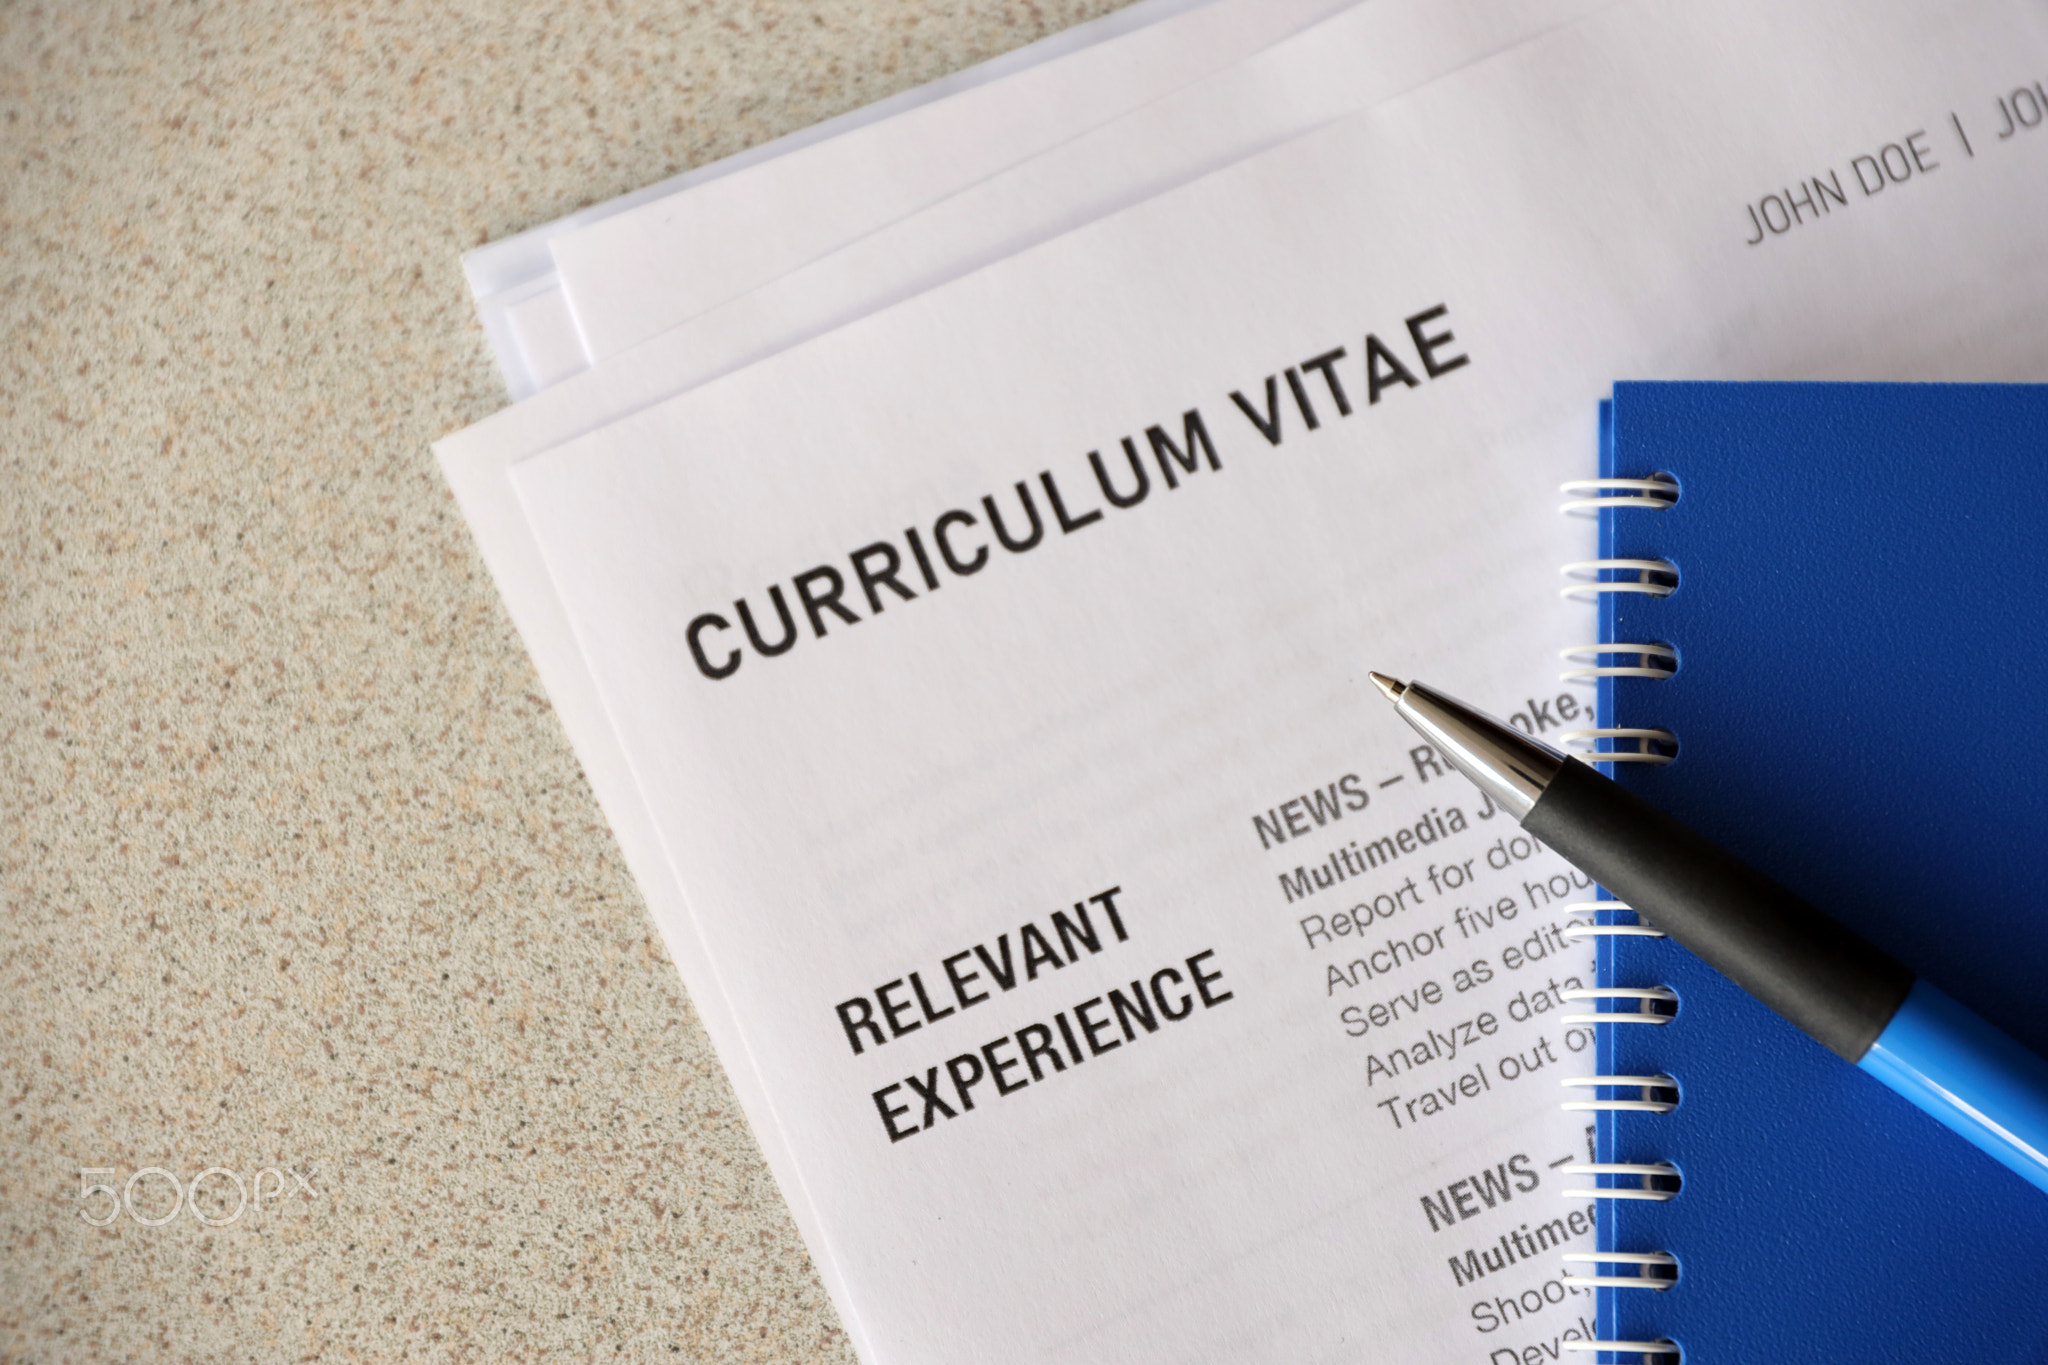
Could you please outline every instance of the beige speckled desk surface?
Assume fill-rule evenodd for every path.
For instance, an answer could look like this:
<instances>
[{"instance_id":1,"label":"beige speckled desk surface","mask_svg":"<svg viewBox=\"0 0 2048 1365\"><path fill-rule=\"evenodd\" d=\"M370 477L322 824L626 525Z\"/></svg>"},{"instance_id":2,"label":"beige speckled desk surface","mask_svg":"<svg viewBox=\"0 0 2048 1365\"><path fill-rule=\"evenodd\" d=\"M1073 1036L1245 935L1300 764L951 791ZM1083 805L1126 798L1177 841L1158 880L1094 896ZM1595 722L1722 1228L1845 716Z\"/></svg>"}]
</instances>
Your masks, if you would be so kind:
<instances>
[{"instance_id":1,"label":"beige speckled desk surface","mask_svg":"<svg viewBox=\"0 0 2048 1365\"><path fill-rule=\"evenodd\" d=\"M779 1195L431 457L428 442L504 401L458 267L460 251L918 83L1112 8L1116 0L626 0L543 11L509 3L106 3L0 4L0 1082L0 1357L9 1360L848 1360L851 1355ZM102 1229L82 1219L148 1167L202 1183L199 1207L224 1218L238 1178L264 1198L229 1225L139 1222L171 1203L166 1176L140 1176L128 1211Z\"/></svg>"}]
</instances>

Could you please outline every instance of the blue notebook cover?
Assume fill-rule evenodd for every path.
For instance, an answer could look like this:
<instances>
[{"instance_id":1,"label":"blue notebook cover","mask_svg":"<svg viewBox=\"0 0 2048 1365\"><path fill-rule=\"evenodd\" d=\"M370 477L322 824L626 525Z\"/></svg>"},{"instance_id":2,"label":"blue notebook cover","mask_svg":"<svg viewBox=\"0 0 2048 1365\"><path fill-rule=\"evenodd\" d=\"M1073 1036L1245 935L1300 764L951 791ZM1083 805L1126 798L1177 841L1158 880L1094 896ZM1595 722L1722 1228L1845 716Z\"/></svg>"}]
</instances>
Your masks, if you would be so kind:
<instances>
[{"instance_id":1,"label":"blue notebook cover","mask_svg":"<svg viewBox=\"0 0 2048 1365\"><path fill-rule=\"evenodd\" d=\"M1601 679L1600 725L1669 729L1678 748L1671 765L1614 764L1617 779L1785 883L2035 1050L2048 1056L2048 386L1618 383L1603 428L1603 477L1676 476L1681 495L1668 510L1602 510L1603 557L1668 560L1679 576L1672 595L1603 594L1601 640L1675 646L1675 677ZM1667 939L1601 938L1601 985L1671 985L1681 1000L1671 1024L1603 1026L1603 1074L1671 1074L1682 1098L1672 1114L1601 1114L1600 1160L1676 1163L1684 1185L1670 1202L1602 1201L1601 1250L1670 1251L1680 1268L1669 1290L1601 1290L1604 1338L1677 1341L1691 1362L2048 1361L2048 1198L1862 1073L1833 1057Z\"/></svg>"}]
</instances>

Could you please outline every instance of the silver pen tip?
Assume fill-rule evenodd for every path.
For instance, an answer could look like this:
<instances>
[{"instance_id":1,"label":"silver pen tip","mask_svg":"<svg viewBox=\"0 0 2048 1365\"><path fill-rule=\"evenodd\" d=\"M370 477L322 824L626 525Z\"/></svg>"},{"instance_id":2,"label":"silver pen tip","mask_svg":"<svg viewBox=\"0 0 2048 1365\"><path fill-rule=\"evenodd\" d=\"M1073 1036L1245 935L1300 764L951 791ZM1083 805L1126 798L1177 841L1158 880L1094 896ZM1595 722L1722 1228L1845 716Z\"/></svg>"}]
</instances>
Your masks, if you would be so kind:
<instances>
[{"instance_id":1,"label":"silver pen tip","mask_svg":"<svg viewBox=\"0 0 2048 1365\"><path fill-rule=\"evenodd\" d=\"M1406 684L1380 672L1369 672L1368 676L1375 686L1391 701L1398 702L1406 689Z\"/></svg>"}]
</instances>

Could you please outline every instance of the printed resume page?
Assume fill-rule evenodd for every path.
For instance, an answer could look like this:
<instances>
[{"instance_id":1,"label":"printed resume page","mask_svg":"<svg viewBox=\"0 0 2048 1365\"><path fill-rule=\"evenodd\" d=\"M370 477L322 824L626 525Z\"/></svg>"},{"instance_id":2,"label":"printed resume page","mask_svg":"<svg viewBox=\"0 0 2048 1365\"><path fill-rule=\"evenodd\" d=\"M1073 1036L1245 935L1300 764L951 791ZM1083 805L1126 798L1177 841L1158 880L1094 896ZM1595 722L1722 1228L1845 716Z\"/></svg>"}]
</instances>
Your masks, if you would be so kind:
<instances>
[{"instance_id":1,"label":"printed resume page","mask_svg":"<svg viewBox=\"0 0 2048 1365\"><path fill-rule=\"evenodd\" d=\"M1556 484L1593 468L1595 402L1616 377L2041 379L2048 282L2037 229L2048 203L2048 133L2000 132L1997 101L2048 65L2043 15L2024 4L1736 4L1705 13L1643 0L1197 182L622 421L516 468L520 495L875 1358L880 1360L1546 1360L1592 1331L1592 1295L1565 1282L1562 1251L1590 1246L1592 1203L1563 1197L1589 1136L1560 1081L1595 1069L1565 993L1591 982L1590 952L1564 937L1565 907L1591 889L1415 739L1364 680L1367 668L1427 679L1547 738L1590 725L1589 695L1554 680L1557 651L1592 639L1591 612L1560 597L1556 564L1592 557L1590 525L1555 515Z\"/></svg>"},{"instance_id":2,"label":"printed resume page","mask_svg":"<svg viewBox=\"0 0 2048 1365\"><path fill-rule=\"evenodd\" d=\"M579 652L509 480L512 463L842 323L1086 221L1336 117L1426 82L1587 7L1595 0L1487 0L1451 11L1430 0L1373 0L1104 127L945 201L943 222L921 213L758 291L437 443L442 468L656 922L730 1076L851 1335L864 1348L859 1326L756 1075ZM1139 166L1151 191L1132 179Z\"/></svg>"}]
</instances>

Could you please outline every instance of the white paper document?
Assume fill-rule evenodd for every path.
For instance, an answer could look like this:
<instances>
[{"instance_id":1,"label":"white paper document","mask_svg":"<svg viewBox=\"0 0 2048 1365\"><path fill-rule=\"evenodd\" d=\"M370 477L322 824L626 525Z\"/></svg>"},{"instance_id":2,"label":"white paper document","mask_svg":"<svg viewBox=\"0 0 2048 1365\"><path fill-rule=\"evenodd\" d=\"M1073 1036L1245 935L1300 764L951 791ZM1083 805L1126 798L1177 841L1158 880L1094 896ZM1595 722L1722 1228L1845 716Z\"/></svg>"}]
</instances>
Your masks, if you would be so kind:
<instances>
[{"instance_id":1,"label":"white paper document","mask_svg":"<svg viewBox=\"0 0 2048 1365\"><path fill-rule=\"evenodd\" d=\"M1236 61L1349 6L1358 0L1215 0L1201 7L892 117L552 238L548 242L588 361L594 364L975 181Z\"/></svg>"},{"instance_id":2,"label":"white paper document","mask_svg":"<svg viewBox=\"0 0 2048 1365\"><path fill-rule=\"evenodd\" d=\"M1148 198L1328 122L1419 87L1461 67L1611 4L1615 0L1472 0L1450 7L1437 0L1369 0L1226 69L988 178L744 294L673 325L657 337L614 358L571 398L550 401L505 423L535 430L561 412L615 416L715 378L1094 219ZM684 315L655 291L633 292L644 266L640 252L589 267L587 288L636 296L642 318Z\"/></svg>"},{"instance_id":3,"label":"white paper document","mask_svg":"<svg viewBox=\"0 0 2048 1365\"><path fill-rule=\"evenodd\" d=\"M1554 515L1556 483L1593 467L1595 402L1615 378L2048 379L2048 132L1998 136L1995 99L2048 66L2048 15L2028 3L1677 3L1637 0L700 387L518 466L514 480L664 851L869 1353L877 1360L1547 1360L1590 1331L1591 1297L1564 1284L1557 1252L1591 1227L1557 1170L1587 1148L1558 1080L1592 1070L1585 1031L1559 1022L1564 990L1590 980L1589 956L1560 935L1563 905L1588 893L1410 735L1364 682L1366 668L1423 677L1547 735L1586 722L1582 699L1553 680L1556 651L1591 638L1590 616L1558 597L1555 564L1588 556L1588 527Z\"/></svg>"},{"instance_id":4,"label":"white paper document","mask_svg":"<svg viewBox=\"0 0 2048 1365\"><path fill-rule=\"evenodd\" d=\"M483 325L513 398L518 400L589 366L548 247L551 240L576 230L862 128L894 119L927 104L1006 79L1098 44L1107 43L1218 0L1139 0L1129 5L997 57L914 88L465 253L462 263ZM1193 56L1199 63L1236 57L1236 49L1201 50L1211 40L1207 29L1199 25L1185 40L1178 34L1141 43L1151 57L1123 75L1136 88L1125 90L1131 106L1187 77L1177 63ZM1066 114L1059 101L1061 77L1045 88L1027 88L1017 103L1007 93L990 101L989 114L1015 116L1026 110L1047 114L1056 122ZM893 156L919 157L927 134L912 122L869 136ZM1219 0L1248 9L1263 0Z\"/></svg>"},{"instance_id":5,"label":"white paper document","mask_svg":"<svg viewBox=\"0 0 2048 1365\"><path fill-rule=\"evenodd\" d=\"M1039 158L1027 177L1000 175L946 202L944 223L925 230L914 217L863 242L901 244L805 269L797 289L777 283L758 304L725 307L437 444L441 463L641 889L755 1125L755 1131L857 1341L860 1336L809 1204L690 920L510 486L510 463L827 328L863 300L877 306L903 298L927 280L950 278L1005 248L1049 237L1059 226L1144 197L1142 187L1178 183L1350 109L1396 94L1560 21L1583 6L1580 0L1488 0L1453 8L1431 0L1378 0L1357 6L1253 58ZM961 213L968 201L986 202L987 212Z\"/></svg>"}]
</instances>

